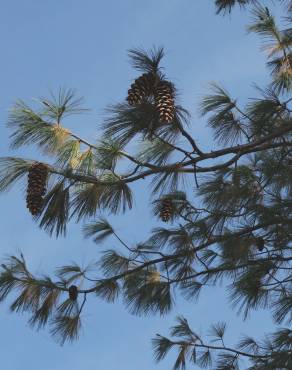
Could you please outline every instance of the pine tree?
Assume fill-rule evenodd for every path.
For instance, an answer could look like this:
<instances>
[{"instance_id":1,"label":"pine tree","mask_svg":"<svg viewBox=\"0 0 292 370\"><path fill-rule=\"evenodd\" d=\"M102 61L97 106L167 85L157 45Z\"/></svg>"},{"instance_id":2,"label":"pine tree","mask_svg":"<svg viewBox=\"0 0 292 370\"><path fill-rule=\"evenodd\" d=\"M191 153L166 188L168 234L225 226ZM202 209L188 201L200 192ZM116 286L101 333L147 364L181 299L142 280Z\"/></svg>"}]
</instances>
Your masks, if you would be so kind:
<instances>
[{"instance_id":1,"label":"pine tree","mask_svg":"<svg viewBox=\"0 0 292 370\"><path fill-rule=\"evenodd\" d=\"M4 191L28 175L28 206L40 227L57 236L66 233L67 223L72 217L81 222L91 216L92 222L84 225L84 235L98 243L111 238L117 242L115 249L105 249L98 263L82 268L75 263L57 268L54 277L34 274L29 268L23 255L10 257L2 263L0 273L0 301L11 299L11 311L30 313L29 325L39 329L48 325L53 336L62 343L78 339L88 294L113 303L120 295L131 313L138 314L166 314L175 306L174 293L179 292L187 299L197 299L204 288L221 280L232 282L231 300L244 317L259 307L270 310L276 324L287 325L260 341L247 337L243 338L238 345L228 346L224 339L226 324L220 323L212 326L210 332L216 342L208 342L192 330L184 317L179 317L176 325L171 329L170 338L159 335L152 341L157 361L162 360L173 347L179 350L174 369L184 369L188 361L199 366L220 370L239 369L241 356L249 360L249 370L292 369L292 332L290 328L292 307L291 275L292 207L291 195L292 171L292 114L291 30L279 28L271 11L258 2L250 0L215 0L218 12L229 12L236 5L252 9L253 20L248 29L264 38L268 52L268 67L271 71L271 82L264 88L257 88L255 97L242 105L221 86L212 84L208 95L203 98L200 107L214 133L215 150L206 151L198 147L196 137L189 131L190 113L176 102L176 86L162 72L163 48L155 48L147 52L140 49L130 50L129 54L133 67L141 74L132 86L125 101L108 108L108 116L102 124L103 135L97 144L89 142L63 126L63 118L71 114L80 114L84 111L81 98L76 98L74 90L62 90L55 96L39 99L36 109L19 100L11 110L8 126L12 129L11 139L13 149L32 144L51 160L41 162L14 157L0 158L0 190ZM121 213L132 207L133 197L131 185L141 179L151 179L153 212L159 224L144 243L128 245L106 218L106 214ZM120 172L120 160L127 161L131 168ZM143 143L135 153L132 143L143 137ZM286 1L285 5L291 13L291 1ZM185 184L185 179L192 183L191 191ZM99 212L105 212L104 218L96 218Z\"/></svg>"}]
</instances>

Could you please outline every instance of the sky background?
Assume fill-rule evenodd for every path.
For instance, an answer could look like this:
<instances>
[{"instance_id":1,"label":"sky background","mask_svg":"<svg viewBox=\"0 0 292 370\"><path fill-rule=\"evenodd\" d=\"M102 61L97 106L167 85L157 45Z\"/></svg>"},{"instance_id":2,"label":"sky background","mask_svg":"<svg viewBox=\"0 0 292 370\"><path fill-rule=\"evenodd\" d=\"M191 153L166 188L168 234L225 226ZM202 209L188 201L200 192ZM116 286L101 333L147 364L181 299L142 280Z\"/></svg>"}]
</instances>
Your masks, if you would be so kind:
<instances>
[{"instance_id":1,"label":"sky background","mask_svg":"<svg viewBox=\"0 0 292 370\"><path fill-rule=\"evenodd\" d=\"M204 148L214 147L209 130L205 128L205 122L198 116L198 103L210 81L216 81L222 84L242 103L254 96L252 81L263 86L268 76L264 64L266 59L260 49L260 39L245 32L249 14L237 11L230 17L215 16L213 0L106 0L52 0L48 1L30 0L0 0L0 35L1 39L0 78L0 156L16 154L38 159L35 149L22 149L15 153L9 150L9 132L6 126L8 111L15 100L20 98L30 103L33 97L46 95L49 89L57 91L60 86L76 88L79 94L85 97L86 104L91 110L87 115L67 121L70 129L90 140L96 140L98 133L98 126L104 116L104 108L109 104L123 100L131 82L137 75L128 62L127 49L134 47L150 48L154 45L166 47L166 56L163 64L168 77L177 84L184 106L190 110L193 116L191 130L200 145ZM80 340L72 345L59 346L50 336L47 330L38 332L31 330L26 322L27 316L10 314L7 304L0 305L0 342L1 368L8 370L81 370L103 369L108 370L129 370L170 369L173 362L173 355L159 365L154 364L150 340L158 332L166 335L177 314L184 314L198 333L204 332L210 323L227 320L229 328L228 337L231 344L244 333L259 336L271 329L271 322L268 315L262 311L255 312L250 319L244 322L231 309L223 289L213 288L204 292L198 303L185 302L178 295L176 307L171 314L165 317L137 317L130 315L121 303L110 305L96 299L89 302L84 312L84 325ZM54 239L38 228L26 210L23 192L23 184L0 197L1 216L0 231L0 258L22 251L32 270L39 273L52 271L55 267L74 261L85 264L97 258L99 247L90 241L82 239L81 225L70 224L67 238ZM158 225L152 218L147 208L148 194L145 183L135 185L135 207L130 213L112 219L116 228L130 244L144 240L152 227Z\"/></svg>"}]
</instances>

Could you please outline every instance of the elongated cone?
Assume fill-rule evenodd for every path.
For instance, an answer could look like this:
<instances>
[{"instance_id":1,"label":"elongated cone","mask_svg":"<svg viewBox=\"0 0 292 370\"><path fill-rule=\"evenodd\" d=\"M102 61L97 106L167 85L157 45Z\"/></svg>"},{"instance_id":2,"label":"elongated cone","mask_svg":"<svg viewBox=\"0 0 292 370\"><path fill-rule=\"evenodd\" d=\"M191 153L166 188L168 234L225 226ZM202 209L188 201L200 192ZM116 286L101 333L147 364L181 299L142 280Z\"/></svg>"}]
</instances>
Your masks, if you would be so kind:
<instances>
[{"instance_id":1,"label":"elongated cone","mask_svg":"<svg viewBox=\"0 0 292 370\"><path fill-rule=\"evenodd\" d=\"M169 123L173 121L174 117L175 108L174 95L174 88L172 84L168 81L161 81L157 86L154 94L155 104L159 114L159 120L161 123L166 122L164 123Z\"/></svg>"},{"instance_id":2,"label":"elongated cone","mask_svg":"<svg viewBox=\"0 0 292 370\"><path fill-rule=\"evenodd\" d=\"M28 176L27 194L26 199L27 207L32 215L37 215L41 211L43 204L43 197L46 192L46 186L48 174L48 167L44 164L39 162L35 162L31 167L29 171Z\"/></svg>"}]
</instances>

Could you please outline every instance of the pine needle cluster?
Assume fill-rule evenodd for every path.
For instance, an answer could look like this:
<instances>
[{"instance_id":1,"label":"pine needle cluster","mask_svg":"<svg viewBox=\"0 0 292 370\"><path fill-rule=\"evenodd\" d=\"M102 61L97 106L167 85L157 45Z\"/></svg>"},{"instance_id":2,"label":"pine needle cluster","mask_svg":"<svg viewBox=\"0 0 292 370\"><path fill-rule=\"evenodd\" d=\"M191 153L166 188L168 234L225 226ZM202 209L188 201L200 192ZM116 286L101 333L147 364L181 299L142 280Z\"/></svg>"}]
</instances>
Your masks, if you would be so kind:
<instances>
[{"instance_id":1,"label":"pine needle cluster","mask_svg":"<svg viewBox=\"0 0 292 370\"><path fill-rule=\"evenodd\" d=\"M78 339L88 294L111 303L121 298L129 312L137 315L154 314L166 315L175 306L175 294L181 294L185 299L197 300L205 287L224 282L231 303L242 318L260 307L270 311L276 324L288 325L260 341L244 337L237 346L226 346L224 338L226 324L213 325L210 332L216 344L196 335L184 317L180 317L170 333L170 338L158 335L153 342L156 359L161 361L173 347L178 349L174 370L185 369L188 362L207 368L219 370L239 369L241 356L249 360L251 369L291 369L291 332L292 292L291 288L292 194L292 114L291 30L279 27L271 11L256 0L215 0L218 12L229 12L236 5L252 9L252 22L248 29L263 38L271 76L270 84L263 88L256 88L255 97L243 105L221 86L212 83L209 93L201 100L200 111L213 131L215 148L211 152L200 148L191 126L192 118L185 108L176 103L177 87L162 74L163 48L154 48L148 52L140 49L130 50L129 55L132 65L140 74L129 90L127 99L107 109L107 116L101 126L102 134L94 143L64 127L64 117L83 113L82 99L76 97L75 91L64 89L49 98L39 98L35 108L19 100L12 108L8 124L11 130L11 146L15 149L25 145L35 145L48 159L37 165L45 169L45 176L34 176L34 187L30 184L29 195L41 197L34 204L31 197L29 205L40 227L57 236L64 235L71 218L84 223L84 235L103 247L102 256L86 269L75 264L59 267L52 277L38 276L28 269L24 256L12 256L2 264L0 275L0 301L9 300L13 312L29 312L29 324L38 329L49 326L53 336L62 343ZM133 184L143 179L151 189L150 203L158 224L145 241L129 244L108 220L108 215L126 212L133 205ZM5 156L0 159L0 190L5 191L31 174L37 160ZM291 10L291 1L282 4Z\"/></svg>"}]
</instances>

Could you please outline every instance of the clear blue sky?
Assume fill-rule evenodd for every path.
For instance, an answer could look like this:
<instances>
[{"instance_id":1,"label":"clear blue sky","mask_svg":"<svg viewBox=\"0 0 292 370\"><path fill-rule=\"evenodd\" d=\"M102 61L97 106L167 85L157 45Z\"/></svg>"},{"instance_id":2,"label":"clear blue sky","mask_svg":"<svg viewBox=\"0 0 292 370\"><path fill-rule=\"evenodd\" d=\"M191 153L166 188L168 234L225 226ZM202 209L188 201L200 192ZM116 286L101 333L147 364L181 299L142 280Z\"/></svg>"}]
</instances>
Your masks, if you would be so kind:
<instances>
[{"instance_id":1,"label":"clear blue sky","mask_svg":"<svg viewBox=\"0 0 292 370\"><path fill-rule=\"evenodd\" d=\"M28 101L35 96L46 95L49 88L57 90L60 85L75 88L86 98L86 105L93 110L85 116L68 123L71 129L90 139L94 139L106 105L124 99L128 86L136 74L129 66L126 53L127 49L137 46L148 48L154 45L163 45L167 52L164 64L169 77L178 84L184 104L193 114L192 133L205 148L212 146L210 134L197 114L199 98L210 81L218 81L242 101L254 95L250 82L264 83L267 77L263 56L259 49L259 39L246 34L247 14L237 12L231 17L215 16L213 0L106 0L52 0L48 1L30 0L2 0L0 15L1 54L0 63L0 156L12 154L8 147L8 131L5 127L8 109L17 98ZM268 316L259 310L250 320L244 322L230 309L222 289L217 288L205 292L198 303L185 302L178 296L176 309L168 317L135 317L130 315L121 303L110 305L98 300L91 301L84 313L84 328L79 342L61 347L52 340L47 331L35 332L28 327L24 317L10 314L7 305L0 305L0 328L1 368L7 370L94 370L129 370L170 369L172 357L157 366L153 363L150 339L157 332L165 334L178 313L184 314L198 332L205 330L209 323L225 320L229 321L229 337L231 341L243 333L259 335L269 330L271 325ZM84 264L97 257L99 247L88 241L84 241L80 231L81 225L70 224L68 238L52 239L44 232L39 230L26 211L22 187L0 196L1 218L0 230L1 236L0 257L22 250L30 266L36 272L52 271L54 267L75 260ZM128 241L133 243L144 239L152 226L146 206L148 199L144 188L139 183L136 187L135 209L123 217L117 217L113 222ZM30 148L17 153L29 156L37 155Z\"/></svg>"}]
</instances>

